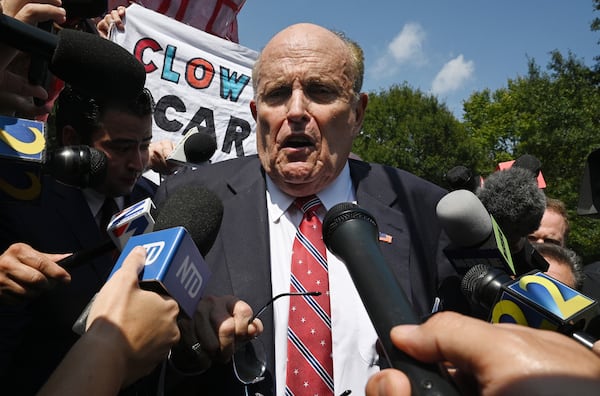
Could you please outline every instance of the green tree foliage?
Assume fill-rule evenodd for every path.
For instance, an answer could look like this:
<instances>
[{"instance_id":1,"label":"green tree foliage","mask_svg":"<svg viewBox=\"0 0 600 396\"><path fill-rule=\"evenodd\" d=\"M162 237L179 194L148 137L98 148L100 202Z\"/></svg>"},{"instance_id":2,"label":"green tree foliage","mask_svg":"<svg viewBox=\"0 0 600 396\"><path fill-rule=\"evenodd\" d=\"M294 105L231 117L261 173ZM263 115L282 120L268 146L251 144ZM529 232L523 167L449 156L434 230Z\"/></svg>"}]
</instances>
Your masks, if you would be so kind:
<instances>
[{"instance_id":1,"label":"green tree foliage","mask_svg":"<svg viewBox=\"0 0 600 396\"><path fill-rule=\"evenodd\" d=\"M464 128L451 112L433 96L427 95L404 84L393 86L386 90L369 93L369 101L361 134L354 141L353 152L365 160L386 164L404 169L440 185L444 185L444 173L455 165L473 166L476 156L474 151L476 147L468 142Z\"/></svg>"},{"instance_id":2,"label":"green tree foliage","mask_svg":"<svg viewBox=\"0 0 600 396\"><path fill-rule=\"evenodd\" d=\"M600 19L599 17L595 17L592 21L590 25L591 30L594 31L600 31ZM594 11L600 11L600 0L592 0L593 4L593 7ZM594 58L597 62L595 66L596 71L600 71L600 56L597 56ZM600 44L600 40L599 39L598 44Z\"/></svg>"},{"instance_id":3,"label":"green tree foliage","mask_svg":"<svg viewBox=\"0 0 600 396\"><path fill-rule=\"evenodd\" d=\"M480 159L479 168L490 173L498 162L515 158L526 153L536 156L543 164L542 168L547 184L546 195L563 200L569 209L572 226L570 245L588 261L600 257L600 224L577 216L575 212L584 162L589 153L600 146L599 122L600 118L600 94L593 70L587 67L570 52L566 58L555 50L545 72L533 60L529 60L528 75L508 81L507 87L491 92L487 90L473 94L464 104L466 130L484 154Z\"/></svg>"}]
</instances>

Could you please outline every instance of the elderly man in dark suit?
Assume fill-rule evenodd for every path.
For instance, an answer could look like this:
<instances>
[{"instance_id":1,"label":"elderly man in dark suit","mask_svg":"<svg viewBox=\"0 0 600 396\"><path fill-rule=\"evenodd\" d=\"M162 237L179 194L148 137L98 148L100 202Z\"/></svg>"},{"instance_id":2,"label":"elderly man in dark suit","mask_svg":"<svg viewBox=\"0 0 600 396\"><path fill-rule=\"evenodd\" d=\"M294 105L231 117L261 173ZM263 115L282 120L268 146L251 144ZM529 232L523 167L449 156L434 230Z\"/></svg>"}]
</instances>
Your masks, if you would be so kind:
<instances>
[{"instance_id":1,"label":"elderly man in dark suit","mask_svg":"<svg viewBox=\"0 0 600 396\"><path fill-rule=\"evenodd\" d=\"M133 101L120 98L92 98L67 86L58 99L57 128L60 143L64 145L82 144L91 146L105 153L107 157L107 174L103 183L95 188L80 189L64 185L48 177L44 179L40 204L4 205L0 210L0 250L5 252L0 258L0 374L3 394L34 395L78 337L70 328L88 302L104 283L114 263L114 253L108 253L67 272L54 262L61 256L38 253L70 253L97 246L106 238L101 229L103 220L117 211L154 194L157 186L141 177L149 161L149 146L152 135L152 97L148 91L141 92Z\"/></svg>"},{"instance_id":2,"label":"elderly man in dark suit","mask_svg":"<svg viewBox=\"0 0 600 396\"><path fill-rule=\"evenodd\" d=\"M219 163L174 177L160 187L155 198L159 203L181 186L196 183L205 185L219 195L224 205L224 215L217 241L206 258L213 271L204 300L200 303L191 327L183 328L185 345L173 351L170 365L173 382L167 369L167 390L174 389L173 394L243 395L244 387L233 375L230 357L237 343L264 331L259 337L266 349L266 371L263 380L247 386L250 394L281 395L290 393L292 378L300 371L287 338L289 320L303 296L280 299L259 318L249 323L253 312L275 295L290 291L292 244L303 215L293 204L297 197L316 196L322 205L314 214L321 220L326 211L339 202L355 201L375 217L381 233L380 244L383 255L419 316L431 311L440 281L454 271L441 252L446 242L435 216L435 206L446 191L400 169L348 159L354 138L360 131L368 100L367 95L361 92L364 65L362 51L358 45L343 36L313 24L298 24L285 29L273 37L263 50L253 70L254 98L250 107L256 120L258 155ZM381 362L376 349L377 335L345 267L332 253L326 252L329 287L323 288L319 279L308 291L321 291L330 301L331 339L321 345L331 343L332 372L319 371L326 383L324 394L339 395L346 391L362 395L368 377L379 370ZM304 380L305 387L312 387L314 380Z\"/></svg>"}]
</instances>

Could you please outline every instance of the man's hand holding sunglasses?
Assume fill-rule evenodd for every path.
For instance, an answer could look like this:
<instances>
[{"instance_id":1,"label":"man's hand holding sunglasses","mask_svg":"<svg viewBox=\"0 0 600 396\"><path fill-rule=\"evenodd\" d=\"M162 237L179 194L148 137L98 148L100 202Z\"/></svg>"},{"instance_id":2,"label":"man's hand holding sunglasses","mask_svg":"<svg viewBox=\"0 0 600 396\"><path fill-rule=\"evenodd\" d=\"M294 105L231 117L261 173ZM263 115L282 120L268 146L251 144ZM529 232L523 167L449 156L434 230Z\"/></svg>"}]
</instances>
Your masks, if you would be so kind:
<instances>
[{"instance_id":1,"label":"man's hand holding sunglasses","mask_svg":"<svg viewBox=\"0 0 600 396\"><path fill-rule=\"evenodd\" d=\"M253 309L246 303L235 296L207 296L199 303L193 320L181 319L179 325L181 332L181 342L172 349L171 362L177 370L184 374L199 374L211 367L213 363L226 363L231 359L236 344L241 344L260 335L263 330L263 324L257 317L250 321L253 317Z\"/></svg>"}]
</instances>

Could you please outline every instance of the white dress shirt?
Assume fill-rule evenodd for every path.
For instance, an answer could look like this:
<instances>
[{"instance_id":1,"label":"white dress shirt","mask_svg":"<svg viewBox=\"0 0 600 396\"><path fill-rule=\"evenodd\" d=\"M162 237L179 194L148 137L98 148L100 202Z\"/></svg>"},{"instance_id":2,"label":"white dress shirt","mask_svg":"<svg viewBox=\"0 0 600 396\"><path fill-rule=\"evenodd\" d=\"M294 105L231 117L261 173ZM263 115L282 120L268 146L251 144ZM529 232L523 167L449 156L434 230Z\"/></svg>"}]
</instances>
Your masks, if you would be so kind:
<instances>
[{"instance_id":1,"label":"white dress shirt","mask_svg":"<svg viewBox=\"0 0 600 396\"><path fill-rule=\"evenodd\" d=\"M333 352L334 396L338 395L347 390L351 390L353 395L363 394L368 377L380 370L376 364L378 357L375 347L377 336L357 291L344 264L327 250L329 274ZM302 218L301 212L294 209L287 211L295 199L281 191L267 175L267 203L269 219L272 291L273 296L290 291L290 274L291 252L296 230ZM289 299L302 297L284 297L274 303L274 309L276 373L276 394L281 396L285 395L285 387L287 352L287 334ZM336 204L342 202L356 202L354 189L350 176L348 163L333 183L317 195L325 207L318 214L322 222L325 212Z\"/></svg>"},{"instance_id":2,"label":"white dress shirt","mask_svg":"<svg viewBox=\"0 0 600 396\"><path fill-rule=\"evenodd\" d=\"M84 188L86 189L82 189L82 193L89 207L91 212L95 219L98 226L100 225L101 217L102 216L100 212L105 200L106 196L103 194L93 189L89 188ZM122 210L124 206L124 196L114 198L118 208Z\"/></svg>"}]
</instances>

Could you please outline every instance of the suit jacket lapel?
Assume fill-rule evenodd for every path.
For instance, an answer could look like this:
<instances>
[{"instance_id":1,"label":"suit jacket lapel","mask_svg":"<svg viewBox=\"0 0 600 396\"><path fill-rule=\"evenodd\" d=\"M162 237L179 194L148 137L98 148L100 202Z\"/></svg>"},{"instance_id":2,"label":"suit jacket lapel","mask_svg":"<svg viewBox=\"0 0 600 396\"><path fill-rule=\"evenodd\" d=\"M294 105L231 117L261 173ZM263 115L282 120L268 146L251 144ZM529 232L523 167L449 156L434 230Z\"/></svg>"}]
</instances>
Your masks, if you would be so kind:
<instances>
[{"instance_id":1,"label":"suit jacket lapel","mask_svg":"<svg viewBox=\"0 0 600 396\"><path fill-rule=\"evenodd\" d=\"M223 202L225 209L222 224L222 247L231 281L232 293L249 304L255 311L272 297L268 216L266 202L266 184L263 172L258 161L252 161L226 182L232 195ZM261 336L262 340L274 340L274 321L271 310L261 316L265 330ZM265 349L269 371L274 372L275 357L274 342L265 342Z\"/></svg>"},{"instance_id":2,"label":"suit jacket lapel","mask_svg":"<svg viewBox=\"0 0 600 396\"><path fill-rule=\"evenodd\" d=\"M228 240L223 240L227 264L231 278L234 295L240 296L254 308L268 300L271 296L269 235L264 176L259 163L255 161L250 163L228 181L228 186L233 195L227 199L222 203L226 206L222 223L223 231L222 235ZM250 286L259 284L266 285L258 291L256 287ZM266 278L269 284L263 283ZM252 294L246 295L250 289Z\"/></svg>"},{"instance_id":3,"label":"suit jacket lapel","mask_svg":"<svg viewBox=\"0 0 600 396\"><path fill-rule=\"evenodd\" d=\"M65 229L68 229L76 240L80 243L82 248L87 248L95 246L100 242L100 233L86 201L80 189L67 186L51 180L52 189L55 195L51 198L50 204L57 212L59 216L65 223Z\"/></svg>"}]
</instances>

